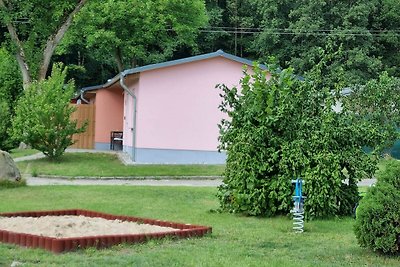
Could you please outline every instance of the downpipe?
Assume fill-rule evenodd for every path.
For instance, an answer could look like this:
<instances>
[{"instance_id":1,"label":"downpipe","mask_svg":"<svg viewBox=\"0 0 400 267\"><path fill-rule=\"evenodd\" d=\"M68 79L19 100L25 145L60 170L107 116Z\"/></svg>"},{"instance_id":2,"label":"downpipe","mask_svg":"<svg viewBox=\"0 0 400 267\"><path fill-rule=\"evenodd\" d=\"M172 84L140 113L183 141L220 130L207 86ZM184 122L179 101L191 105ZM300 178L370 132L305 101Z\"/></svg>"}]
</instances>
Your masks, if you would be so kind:
<instances>
[{"instance_id":1,"label":"downpipe","mask_svg":"<svg viewBox=\"0 0 400 267\"><path fill-rule=\"evenodd\" d=\"M124 80L126 75L123 71L120 75L121 75L120 82L120 84L124 91L130 95L132 97L133 101L133 110L132 129L131 127L132 135L132 161L135 162L136 160L136 114L137 100L135 94L129 90Z\"/></svg>"}]
</instances>

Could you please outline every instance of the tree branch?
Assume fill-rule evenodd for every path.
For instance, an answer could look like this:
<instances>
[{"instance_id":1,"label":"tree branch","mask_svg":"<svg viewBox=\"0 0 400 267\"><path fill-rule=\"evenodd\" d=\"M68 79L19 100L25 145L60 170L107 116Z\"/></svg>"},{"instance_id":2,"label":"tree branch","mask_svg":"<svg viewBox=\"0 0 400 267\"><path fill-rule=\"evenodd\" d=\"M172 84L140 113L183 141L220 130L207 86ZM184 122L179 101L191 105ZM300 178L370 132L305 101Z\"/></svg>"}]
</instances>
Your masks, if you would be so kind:
<instances>
[{"instance_id":1,"label":"tree branch","mask_svg":"<svg viewBox=\"0 0 400 267\"><path fill-rule=\"evenodd\" d=\"M64 22L58 29L56 33L56 34L50 36L46 44L46 46L43 52L43 59L40 70L38 78L38 80L42 80L45 79L46 75L50 62L50 61L55 49L63 37L70 26L74 17L80 10L86 2L86 0L80 0L73 10L68 16Z\"/></svg>"},{"instance_id":2,"label":"tree branch","mask_svg":"<svg viewBox=\"0 0 400 267\"><path fill-rule=\"evenodd\" d=\"M17 46L16 59L21 71L23 79L23 84L24 90L31 82L31 77L29 67L25 56L24 49L22 43L19 38L15 28L13 24L10 22L5 22L6 26L10 35L11 39L16 46ZM8 9L3 0L0 0L0 8L3 8L8 11Z\"/></svg>"}]
</instances>

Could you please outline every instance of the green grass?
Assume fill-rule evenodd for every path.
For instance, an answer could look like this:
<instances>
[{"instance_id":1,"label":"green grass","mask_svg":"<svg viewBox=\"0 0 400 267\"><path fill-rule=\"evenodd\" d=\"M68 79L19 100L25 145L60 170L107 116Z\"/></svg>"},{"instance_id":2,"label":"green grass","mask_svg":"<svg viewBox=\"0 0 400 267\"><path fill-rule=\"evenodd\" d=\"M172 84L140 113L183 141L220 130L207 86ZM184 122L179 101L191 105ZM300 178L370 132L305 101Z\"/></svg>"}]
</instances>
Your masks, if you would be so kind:
<instances>
[{"instance_id":1,"label":"green grass","mask_svg":"<svg viewBox=\"0 0 400 267\"><path fill-rule=\"evenodd\" d=\"M0 180L0 190L4 189L13 188L21 187L26 186L26 181L22 179L18 181L2 180Z\"/></svg>"},{"instance_id":2,"label":"green grass","mask_svg":"<svg viewBox=\"0 0 400 267\"><path fill-rule=\"evenodd\" d=\"M30 174L41 175L55 175L73 177L81 176L104 177L148 176L217 176L222 175L225 165L144 165L124 166L119 160L116 155L101 153L65 153L59 162L52 162L45 158L31 161L18 162L17 165L21 172Z\"/></svg>"},{"instance_id":3,"label":"green grass","mask_svg":"<svg viewBox=\"0 0 400 267\"><path fill-rule=\"evenodd\" d=\"M291 220L285 217L271 218L257 218L209 212L217 207L216 188L101 186L45 186L17 188L0 191L0 211L7 212L16 211L79 208L89 209L116 214L137 216L212 226L214 234L202 238L154 241L143 244L123 245L101 250L89 249L55 255L44 250L22 248L9 244L0 244L0 266L9 266L14 260L22 263L26 266L230 266L394 266L400 266L399 258L385 257L358 246L353 231L354 219L317 220L306 223L304 234L293 234Z\"/></svg>"},{"instance_id":4,"label":"green grass","mask_svg":"<svg viewBox=\"0 0 400 267\"><path fill-rule=\"evenodd\" d=\"M17 149L12 149L10 152L11 157L14 158L22 157L31 155L39 153L40 151L33 149L21 149L15 148Z\"/></svg>"}]
</instances>

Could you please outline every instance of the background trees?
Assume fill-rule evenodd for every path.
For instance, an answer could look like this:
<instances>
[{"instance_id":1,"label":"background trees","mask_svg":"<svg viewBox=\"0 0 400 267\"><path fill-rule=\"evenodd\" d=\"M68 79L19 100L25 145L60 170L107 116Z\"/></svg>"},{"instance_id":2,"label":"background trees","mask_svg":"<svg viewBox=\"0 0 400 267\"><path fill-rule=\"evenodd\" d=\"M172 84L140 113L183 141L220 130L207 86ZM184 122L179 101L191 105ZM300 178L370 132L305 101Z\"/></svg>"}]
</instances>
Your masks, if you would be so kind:
<instances>
[{"instance_id":1,"label":"background trees","mask_svg":"<svg viewBox=\"0 0 400 267\"><path fill-rule=\"evenodd\" d=\"M196 39L199 28L205 25L207 21L204 2L199 0L191 1L187 0L183 1L174 0L166 1L140 1L111 0L107 1L93 1L88 3L77 16L71 30L67 34L62 47L58 53L61 57L73 50L81 57L92 58L112 70L113 74L108 74L108 78L118 72L140 65L165 61L180 53L184 56L198 50ZM87 68L86 63L81 61L74 64Z\"/></svg>"},{"instance_id":2,"label":"background trees","mask_svg":"<svg viewBox=\"0 0 400 267\"><path fill-rule=\"evenodd\" d=\"M25 89L32 80L41 80L45 78L55 49L68 29L74 17L86 2L86 0L52 1L48 3L36 0L24 1L14 1L0 0L0 23L6 27L8 31L8 46L14 54L19 66L22 76Z\"/></svg>"},{"instance_id":3,"label":"background trees","mask_svg":"<svg viewBox=\"0 0 400 267\"><path fill-rule=\"evenodd\" d=\"M362 83L367 79L376 77L383 70L387 70L390 75L400 76L399 62L400 58L395 49L399 47L400 41L399 29L400 23L400 15L394 11L400 8L398 1L389 0L381 1L377 0L371 1L323 1L319 0L303 1L271 1L259 1L259 12L262 17L262 32L256 36L253 48L259 58L271 54L277 57L282 66L292 66L300 73L310 70L316 62L317 49L324 46L329 41L333 41L338 44L342 44L344 53L342 58L332 64L344 66L346 81ZM335 73L333 68L331 76Z\"/></svg>"},{"instance_id":4,"label":"background trees","mask_svg":"<svg viewBox=\"0 0 400 267\"><path fill-rule=\"evenodd\" d=\"M102 83L123 69L203 53L213 52L219 49L240 56L265 62L269 56L275 56L280 66L285 67L292 66L298 74L310 70L318 61L317 50L330 42L343 47L343 56L332 63L331 76L335 75L336 69L340 66L345 69L344 78L352 83L362 83L371 78L376 78L381 71L387 71L389 75L400 76L400 57L397 51L400 43L400 27L399 2L394 0L352 1L324 1L320 0L300 1L245 0L147 1L105 1L88 1L76 15L61 44L56 47L54 62L60 61L70 66L69 77L75 79L79 87ZM0 41L14 54L20 51L8 32L7 23L11 23L16 30L24 51L30 74L33 78L43 77L42 65L46 46L65 20L83 1L52 1L50 5L44 5L42 1L4 1L0 22Z\"/></svg>"}]
</instances>

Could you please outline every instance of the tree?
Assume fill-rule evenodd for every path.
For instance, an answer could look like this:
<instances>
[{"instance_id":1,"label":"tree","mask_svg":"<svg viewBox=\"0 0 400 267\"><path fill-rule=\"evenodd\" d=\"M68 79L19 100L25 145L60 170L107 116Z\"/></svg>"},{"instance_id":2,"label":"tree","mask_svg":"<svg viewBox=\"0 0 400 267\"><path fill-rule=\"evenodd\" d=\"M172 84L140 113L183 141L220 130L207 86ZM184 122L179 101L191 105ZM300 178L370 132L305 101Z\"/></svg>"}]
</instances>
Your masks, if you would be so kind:
<instances>
[{"instance_id":1,"label":"tree","mask_svg":"<svg viewBox=\"0 0 400 267\"><path fill-rule=\"evenodd\" d=\"M108 1L91 2L86 5L77 17L71 31L67 34L64 44L64 49L68 51L68 46L74 44L76 40L81 39L82 45L90 49L93 57L103 62L109 62L111 58L120 73L127 67L134 67L138 65L163 61L167 58L171 58L176 50L186 47L196 49L196 40L198 29L206 23L204 2L199 0L144 1L106 0Z\"/></svg>"},{"instance_id":2,"label":"tree","mask_svg":"<svg viewBox=\"0 0 400 267\"><path fill-rule=\"evenodd\" d=\"M368 1L325 1L321 0L299 1L259 1L259 8L257 9L263 18L261 23L262 31L256 38L254 42L254 51L260 57L271 54L277 57L282 67L292 66L300 73L310 70L317 62L318 49L325 46L330 40L343 46L344 56L331 64L342 65L345 71L344 78L350 83L363 83L370 78L376 78L378 73L385 70L391 75L400 76L400 56L396 49L400 44L400 36L398 30L400 26L400 15L396 11L400 6L398 1L388 0L382 1L378 0ZM335 76L336 71L333 67L330 76Z\"/></svg>"},{"instance_id":3,"label":"tree","mask_svg":"<svg viewBox=\"0 0 400 267\"><path fill-rule=\"evenodd\" d=\"M71 24L73 19L86 2L86 0L53 1L47 2L38 0L22 1L21 0L15 1L0 0L0 23L6 26L9 33L9 41L19 66L22 76L25 89L32 81L32 79L43 80L46 76L53 53Z\"/></svg>"},{"instance_id":4,"label":"tree","mask_svg":"<svg viewBox=\"0 0 400 267\"><path fill-rule=\"evenodd\" d=\"M304 190L307 197L305 201L306 217L312 218L351 214L358 199L357 181L374 175L379 156L387 142L397 137L390 134L395 130L395 124L377 124L360 113L355 113L348 101L344 100L341 92L343 88L343 70L337 73L337 80L327 83L324 78L328 72L327 67L340 56L340 51L333 53L331 47L328 53L321 49L318 53L320 59L313 69L305 75L305 80L300 79L289 69L280 70L273 66L269 67L271 77L269 81L265 72L255 67L254 74L246 74L241 81L241 89L221 86L224 98L220 109L230 117L221 123L220 149L227 151L227 162L224 181L218 193L222 209L232 212L240 212L252 215L264 215L287 214L291 208L293 191L291 180L299 177L305 180ZM368 90L364 91L371 99L383 103L386 108L391 106L390 96L397 93L397 87L392 87L385 92L385 98ZM339 102L344 103L342 112L335 112L332 106ZM369 155L361 149L365 146L369 146L375 150ZM374 118L384 109L369 110ZM385 116L391 122L398 116Z\"/></svg>"},{"instance_id":5,"label":"tree","mask_svg":"<svg viewBox=\"0 0 400 267\"><path fill-rule=\"evenodd\" d=\"M62 65L54 65L51 76L46 80L34 82L25 90L23 95L18 102L15 117L13 121L12 136L17 140L22 141L29 145L33 148L43 152L49 159L56 159L62 155L67 147L73 144L72 138L72 134L84 132L86 125L77 129L77 122L70 120L71 115L74 111L74 107L70 106L70 100L74 92L74 85L71 81L64 85L67 70L62 68Z\"/></svg>"}]
</instances>

